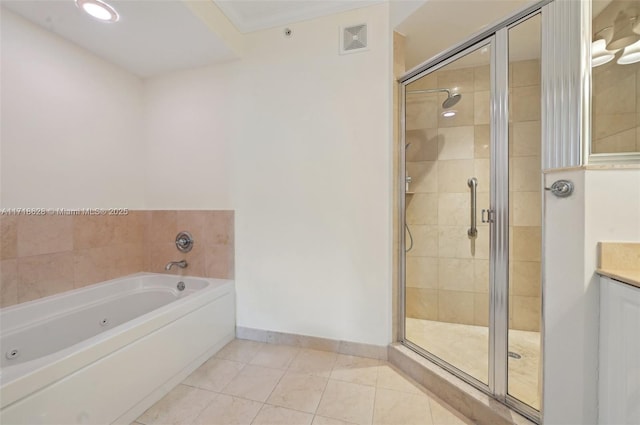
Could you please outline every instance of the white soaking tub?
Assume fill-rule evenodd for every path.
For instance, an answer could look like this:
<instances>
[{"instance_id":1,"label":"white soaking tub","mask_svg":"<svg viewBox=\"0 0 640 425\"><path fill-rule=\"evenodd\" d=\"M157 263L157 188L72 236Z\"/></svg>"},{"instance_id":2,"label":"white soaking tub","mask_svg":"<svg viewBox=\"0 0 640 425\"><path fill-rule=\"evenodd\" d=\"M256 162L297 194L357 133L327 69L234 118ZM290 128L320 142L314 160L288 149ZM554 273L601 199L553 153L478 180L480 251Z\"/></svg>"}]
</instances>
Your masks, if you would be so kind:
<instances>
[{"instance_id":1,"label":"white soaking tub","mask_svg":"<svg viewBox=\"0 0 640 425\"><path fill-rule=\"evenodd\" d=\"M235 294L233 281L141 273L6 308L0 309L0 424L129 424L235 336Z\"/></svg>"}]
</instances>

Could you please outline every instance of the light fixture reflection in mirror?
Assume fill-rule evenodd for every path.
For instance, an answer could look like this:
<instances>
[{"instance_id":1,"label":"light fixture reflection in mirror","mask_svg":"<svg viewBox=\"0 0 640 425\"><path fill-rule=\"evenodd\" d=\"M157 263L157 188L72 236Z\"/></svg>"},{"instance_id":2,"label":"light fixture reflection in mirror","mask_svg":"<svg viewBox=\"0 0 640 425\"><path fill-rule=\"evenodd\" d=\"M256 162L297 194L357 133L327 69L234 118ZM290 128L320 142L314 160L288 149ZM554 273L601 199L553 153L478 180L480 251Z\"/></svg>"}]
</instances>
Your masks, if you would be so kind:
<instances>
[{"instance_id":1,"label":"light fixture reflection in mirror","mask_svg":"<svg viewBox=\"0 0 640 425\"><path fill-rule=\"evenodd\" d=\"M602 39L598 39L592 43L592 67L596 67L607 63L614 59L616 53L606 50L606 40Z\"/></svg>"},{"instance_id":2,"label":"light fixture reflection in mirror","mask_svg":"<svg viewBox=\"0 0 640 425\"><path fill-rule=\"evenodd\" d=\"M635 63L640 61L640 41L639 41L625 48L622 55L616 62L621 65L626 65Z\"/></svg>"}]
</instances>

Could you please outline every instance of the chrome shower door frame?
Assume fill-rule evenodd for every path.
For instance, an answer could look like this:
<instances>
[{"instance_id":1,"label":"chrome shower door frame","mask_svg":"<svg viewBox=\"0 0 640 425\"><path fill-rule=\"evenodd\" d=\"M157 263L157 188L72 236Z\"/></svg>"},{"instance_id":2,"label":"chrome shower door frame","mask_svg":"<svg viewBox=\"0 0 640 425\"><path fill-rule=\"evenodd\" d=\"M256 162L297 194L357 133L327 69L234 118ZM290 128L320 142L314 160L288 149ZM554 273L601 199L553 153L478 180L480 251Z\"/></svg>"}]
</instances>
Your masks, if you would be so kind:
<instances>
[{"instance_id":1,"label":"chrome shower door frame","mask_svg":"<svg viewBox=\"0 0 640 425\"><path fill-rule=\"evenodd\" d=\"M534 16L541 13L550 0L546 0L521 10L493 27L440 54L407 72L399 81L401 147L406 144L406 86L420 78L435 71L484 46L490 46L491 52L491 108L490 203L496 220L490 224L489 323L489 346L488 385L457 368L406 339L405 321L406 317L406 271L405 234L404 230L406 203L404 178L398 178L399 210L398 230L400 245L399 260L398 334L402 343L461 379L533 420L540 423L542 409L538 411L508 394L508 345L509 323L508 307L509 267L509 161L508 139L509 85L508 76L509 67L508 30ZM399 176L406 176L406 151L400 148L399 162ZM542 325L541 336L545 329Z\"/></svg>"},{"instance_id":2,"label":"chrome shower door frame","mask_svg":"<svg viewBox=\"0 0 640 425\"><path fill-rule=\"evenodd\" d=\"M410 341L406 339L405 322L406 253L401 249L400 285L401 293L399 310L401 314L399 322L402 343L472 385L486 393L497 398L504 398L506 391L506 385L496 384L506 378L506 361L503 368L498 361L493 361L501 352L506 360L507 349L506 330L502 339L493 330L498 317L506 317L506 325L508 325L508 306L506 302L508 295L503 291L492 290L497 286L490 283L489 310L488 385ZM496 258L499 252L503 261L508 261L508 224L502 232L496 232L497 228L502 223L501 219L508 213L508 200L502 202L499 194L508 193L508 170L506 170L507 183L498 186L496 171L508 167L507 146L499 146L500 137L508 133L508 127L505 133L496 131L496 121L502 118L507 109L492 99L491 106L491 160L490 195L491 209L496 212L494 223L489 223L490 264L489 281L493 282L497 279L503 280L509 276L499 276L498 269L491 259ZM463 57L484 47L489 47L491 53L490 66L491 93L495 96L499 76L503 77L505 86L507 73L496 72L496 50L500 44L498 34L494 34L435 64L401 83L400 89L401 109L401 124L402 146L406 143L405 100L405 93L407 85L452 63ZM402 185L399 189L401 209L401 229L403 229L406 205L404 193L406 188ZM400 175L406 175L406 163L405 150L401 149ZM405 231L400 231L400 246L404 247ZM507 234L505 247L497 235ZM499 90L506 102L506 90ZM500 377L494 379L496 372ZM506 68L508 73L508 62Z\"/></svg>"}]
</instances>

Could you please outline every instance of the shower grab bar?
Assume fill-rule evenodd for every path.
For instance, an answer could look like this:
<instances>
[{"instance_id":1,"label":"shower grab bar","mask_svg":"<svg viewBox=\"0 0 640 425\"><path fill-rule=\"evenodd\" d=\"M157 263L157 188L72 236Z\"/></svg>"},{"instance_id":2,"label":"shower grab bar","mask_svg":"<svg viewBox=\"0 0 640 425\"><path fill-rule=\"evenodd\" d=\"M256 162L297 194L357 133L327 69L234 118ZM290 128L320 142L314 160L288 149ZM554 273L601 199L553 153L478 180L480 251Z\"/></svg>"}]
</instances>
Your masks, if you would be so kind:
<instances>
[{"instance_id":1,"label":"shower grab bar","mask_svg":"<svg viewBox=\"0 0 640 425\"><path fill-rule=\"evenodd\" d=\"M477 230L476 212L477 202L477 187L478 183L477 178L473 177L469 178L467 183L470 189L470 227L467 232L469 237L476 238L478 233Z\"/></svg>"}]
</instances>

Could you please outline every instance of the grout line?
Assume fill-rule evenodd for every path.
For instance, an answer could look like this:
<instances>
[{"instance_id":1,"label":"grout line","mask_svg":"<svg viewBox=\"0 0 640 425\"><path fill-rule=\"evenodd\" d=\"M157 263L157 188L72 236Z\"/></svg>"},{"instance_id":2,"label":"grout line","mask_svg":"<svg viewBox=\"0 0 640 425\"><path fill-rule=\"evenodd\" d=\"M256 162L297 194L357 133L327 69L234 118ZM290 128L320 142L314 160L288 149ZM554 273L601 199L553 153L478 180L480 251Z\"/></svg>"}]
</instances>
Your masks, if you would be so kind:
<instances>
[{"instance_id":1,"label":"grout line","mask_svg":"<svg viewBox=\"0 0 640 425\"><path fill-rule=\"evenodd\" d=\"M329 378L325 378L326 380L324 387L320 395L320 399L319 399L315 409L314 408L313 416L314 414L314 418L317 413L319 407L321 403L327 388L329 380L330 380L330 375Z\"/></svg>"},{"instance_id":2,"label":"grout line","mask_svg":"<svg viewBox=\"0 0 640 425\"><path fill-rule=\"evenodd\" d=\"M220 393L209 391L210 392L214 392L212 393L217 394L212 399L198 414L193 420L191 423L192 424L196 422L197 420L207 408L213 404L215 400L217 400L220 395ZM199 389L202 390L207 391L209 390Z\"/></svg>"},{"instance_id":3,"label":"grout line","mask_svg":"<svg viewBox=\"0 0 640 425\"><path fill-rule=\"evenodd\" d=\"M282 372L283 372L278 380L268 395L263 403L263 404L267 404L267 402L271 396L282 380L286 373L286 370L283 371L282 369L276 369Z\"/></svg>"},{"instance_id":4,"label":"grout line","mask_svg":"<svg viewBox=\"0 0 640 425\"><path fill-rule=\"evenodd\" d=\"M313 416L315 416L315 413L314 413L307 411L300 410L292 407L278 405L276 404L265 402L262 404L274 407L286 409L291 410L302 413L309 414Z\"/></svg>"},{"instance_id":5,"label":"grout line","mask_svg":"<svg viewBox=\"0 0 640 425\"><path fill-rule=\"evenodd\" d=\"M373 424L374 422L375 416L376 404L378 389L377 384L374 388L374 401L372 410L371 415L371 422L369 423ZM376 385L377 383L377 377L376 379Z\"/></svg>"}]
</instances>

